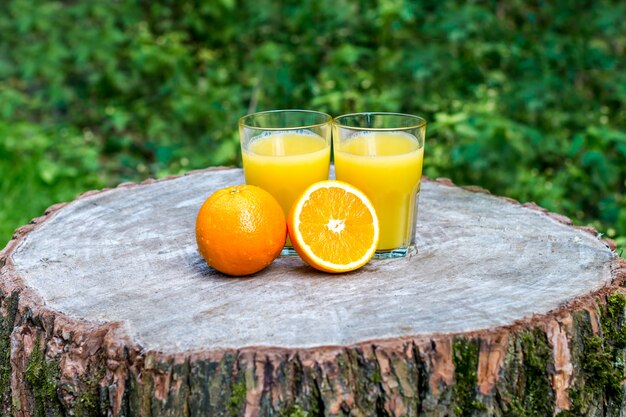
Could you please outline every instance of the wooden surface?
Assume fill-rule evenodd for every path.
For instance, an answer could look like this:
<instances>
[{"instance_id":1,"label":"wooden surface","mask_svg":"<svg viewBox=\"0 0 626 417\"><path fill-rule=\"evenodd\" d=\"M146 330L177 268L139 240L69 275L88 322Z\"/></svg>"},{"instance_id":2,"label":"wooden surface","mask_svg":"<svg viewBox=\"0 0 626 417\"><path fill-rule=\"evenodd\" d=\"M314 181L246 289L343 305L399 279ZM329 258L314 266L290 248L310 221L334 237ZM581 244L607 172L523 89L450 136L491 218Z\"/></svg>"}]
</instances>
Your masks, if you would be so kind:
<instances>
[{"instance_id":1,"label":"wooden surface","mask_svg":"<svg viewBox=\"0 0 626 417\"><path fill-rule=\"evenodd\" d=\"M484 398L490 408L510 350L520 343L518 355L523 365L522 333L539 326L552 353L545 372L550 385L552 412L573 408L568 392L578 381L573 358L576 311L591 311L618 290L624 278L624 264L593 230L574 228L569 220L544 210L443 182L425 181L422 186L418 224L418 254L406 259L376 260L352 274L328 275L310 269L296 257L282 258L251 278L228 278L209 268L195 250L194 219L202 202L217 188L244 182L241 169L217 169L176 178L92 193L66 205L52 208L45 217L20 230L0 256L4 333L11 339L11 385L3 389L6 404L20 398L18 413L29 414L37 408L36 382L20 385L40 345L44 359L58 366L56 391L60 400L39 396L46 409L75 410L82 392L99 392L98 411L122 415L173 415L191 409L202 415L211 409L215 413L257 415L313 407L312 395L324 414L335 415L348 412L399 415L445 415L464 398L457 393L459 364L456 340L468 340L468 347L476 346L471 401ZM339 360L343 349L357 349L364 362L351 368L353 375L374 357L378 371L368 376L380 392L381 404L358 406L351 388L324 374L322 364ZM332 390L325 392L316 378L291 393L271 393L272 388L290 383L275 371L297 355L300 371L318 368ZM385 388L384 381L374 381L393 372L392 360L377 357L387 349L394 352L424 368L416 374L413 388L408 377ZM194 363L215 363L214 373L196 380L192 381ZM229 411L228 404L243 377L245 401ZM218 377L224 387L223 399L210 398L210 379ZM511 397L488 412L494 415L513 408ZM223 379L224 356L233 351L229 378ZM270 367L260 372L257 356L263 354ZM156 367L164 380L146 378ZM396 397L390 396L400 383L406 385ZM90 386L84 375L98 375ZM12 317L14 297L19 298Z\"/></svg>"},{"instance_id":2,"label":"wooden surface","mask_svg":"<svg viewBox=\"0 0 626 417\"><path fill-rule=\"evenodd\" d=\"M230 279L207 267L195 246L194 223L200 205L215 189L245 181L238 169L198 174L136 188L122 188L98 194L69 205L28 236L12 256L18 273L42 296L48 306L71 316L91 321L124 321L130 333L145 349L171 350L257 346L303 347L352 344L367 340L418 334L465 332L509 324L534 314L544 314L565 302L604 285L612 278L608 271L613 253L593 235L566 226L536 211L492 197L433 182L424 182L419 215L418 254L410 259L376 260L356 273L336 276L315 272L297 258L283 258L253 278Z\"/></svg>"}]
</instances>

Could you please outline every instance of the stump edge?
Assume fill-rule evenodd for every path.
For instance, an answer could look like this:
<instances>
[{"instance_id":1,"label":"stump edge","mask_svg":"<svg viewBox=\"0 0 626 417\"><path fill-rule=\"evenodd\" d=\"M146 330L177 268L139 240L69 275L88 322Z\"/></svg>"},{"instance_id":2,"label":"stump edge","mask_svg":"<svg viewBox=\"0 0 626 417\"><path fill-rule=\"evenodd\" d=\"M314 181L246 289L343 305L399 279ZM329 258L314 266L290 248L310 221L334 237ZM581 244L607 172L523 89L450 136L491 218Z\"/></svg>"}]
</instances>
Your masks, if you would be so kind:
<instances>
[{"instance_id":1,"label":"stump edge","mask_svg":"<svg viewBox=\"0 0 626 417\"><path fill-rule=\"evenodd\" d=\"M522 203L507 197L493 197L536 211L558 222L590 234L604 243L613 253L610 284L594 292L571 300L546 314L525 318L508 325L478 331L369 340L346 346L325 346L310 348L253 347L191 351L174 353L146 351L131 339L122 322L94 323L71 317L47 307L43 299L16 274L11 256L29 234L71 202L52 205L43 214L17 230L0 255L0 352L0 392L4 414L28 415L40 409L61 413L70 409L76 414L107 410L116 415L147 411L161 415L177 410L193 411L192 399L206 407L255 415L261 413L261 400L268 395L263 381L281 380L278 376L266 375L266 370L294 366L328 381L338 377L339 369L347 366L353 376L344 378L348 381L359 372L355 367L339 363L353 360L377 363L368 378L380 391L375 407L382 407L390 415L403 415L419 397L419 410L433 414L461 404L479 409L483 406L499 415L515 409L515 401L495 400L507 368L507 360L523 364L524 340L535 340L527 346L544 344L551 351L546 370L551 389L552 411L566 414L580 405L580 393L572 400L573 387L594 387L589 376L579 375L571 355L591 349L576 335L590 329L591 339L605 337L605 328L617 327L621 336L626 296L626 261L615 254L616 244L610 239L601 239L595 228L573 225L571 219L530 203ZM284 392L274 393L271 408L278 410L314 410L313 403L304 394L317 399L325 414L336 415L344 408L355 407L355 394L349 383L322 390L313 376L313 382L297 396ZM195 390L191 375L196 362L223 371L219 376L227 402L208 399L207 393ZM398 365L409 360L417 362L420 368L422 394L412 393L410 377L405 375L408 365ZM139 183L122 183L115 188L131 188L180 177L171 176L159 180L149 179ZM83 192L75 201L112 190L106 189ZM453 187L457 186L446 178L424 179ZM183 175L229 169L225 166L189 172ZM490 194L487 190L474 186L464 186L466 191ZM626 339L616 342L622 358ZM604 370L617 366L615 360L612 365L601 364ZM620 316L609 312L616 307L621 309ZM598 389L587 395L600 396Z\"/></svg>"}]
</instances>

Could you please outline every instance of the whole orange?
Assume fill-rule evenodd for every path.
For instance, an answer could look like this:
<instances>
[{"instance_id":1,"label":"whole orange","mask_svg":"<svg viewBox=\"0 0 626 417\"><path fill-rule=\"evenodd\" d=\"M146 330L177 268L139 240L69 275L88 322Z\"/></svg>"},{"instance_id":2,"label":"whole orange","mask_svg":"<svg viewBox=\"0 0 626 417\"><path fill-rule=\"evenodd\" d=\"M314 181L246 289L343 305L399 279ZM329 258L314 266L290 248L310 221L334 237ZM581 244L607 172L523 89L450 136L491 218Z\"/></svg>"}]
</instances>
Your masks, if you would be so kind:
<instances>
[{"instance_id":1,"label":"whole orange","mask_svg":"<svg viewBox=\"0 0 626 417\"><path fill-rule=\"evenodd\" d=\"M264 269L279 255L286 241L287 229L285 216L279 204L273 196L261 188L251 185L237 185L215 191L201 206L196 221L196 239L199 251L209 266L225 274L236 276L249 275Z\"/></svg>"}]
</instances>

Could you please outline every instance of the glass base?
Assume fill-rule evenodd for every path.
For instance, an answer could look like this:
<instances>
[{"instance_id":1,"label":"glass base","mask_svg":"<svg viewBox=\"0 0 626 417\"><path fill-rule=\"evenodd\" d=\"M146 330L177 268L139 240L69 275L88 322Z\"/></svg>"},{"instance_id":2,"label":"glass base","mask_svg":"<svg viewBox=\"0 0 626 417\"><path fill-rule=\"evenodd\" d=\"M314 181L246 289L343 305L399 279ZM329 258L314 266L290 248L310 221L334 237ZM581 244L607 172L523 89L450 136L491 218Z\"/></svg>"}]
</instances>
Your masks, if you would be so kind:
<instances>
[{"instance_id":1,"label":"glass base","mask_svg":"<svg viewBox=\"0 0 626 417\"><path fill-rule=\"evenodd\" d=\"M376 251L373 258L376 259L382 259L401 258L417 254L417 248L413 246L409 247L405 247L396 249ZM282 250L280 254L281 257L298 256L298 255L294 248L285 246Z\"/></svg>"},{"instance_id":2,"label":"glass base","mask_svg":"<svg viewBox=\"0 0 626 417\"><path fill-rule=\"evenodd\" d=\"M389 250L381 250L375 252L374 259L381 259L400 258L414 255L417 253L417 249L414 245L409 247L405 247Z\"/></svg>"},{"instance_id":3,"label":"glass base","mask_svg":"<svg viewBox=\"0 0 626 417\"><path fill-rule=\"evenodd\" d=\"M282 257L289 256L298 256L298 255L294 248L289 246L285 246L282 250L280 254L280 256L284 256Z\"/></svg>"}]
</instances>

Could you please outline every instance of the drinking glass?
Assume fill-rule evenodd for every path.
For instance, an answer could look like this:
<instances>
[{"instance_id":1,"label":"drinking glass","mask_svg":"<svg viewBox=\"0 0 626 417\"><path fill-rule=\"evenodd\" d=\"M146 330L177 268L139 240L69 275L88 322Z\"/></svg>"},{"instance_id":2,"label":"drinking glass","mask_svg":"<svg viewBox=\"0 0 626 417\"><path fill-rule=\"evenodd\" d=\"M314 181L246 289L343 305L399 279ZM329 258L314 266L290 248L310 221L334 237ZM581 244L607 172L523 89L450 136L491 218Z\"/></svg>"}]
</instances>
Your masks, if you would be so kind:
<instances>
[{"instance_id":1,"label":"drinking glass","mask_svg":"<svg viewBox=\"0 0 626 417\"><path fill-rule=\"evenodd\" d=\"M238 120L244 172L246 183L261 187L274 196L280 204L287 217L292 205L308 186L316 182L328 179L331 149L331 127L332 117L325 113L314 111L293 109L266 111L247 115ZM294 255L295 253L289 240L281 255Z\"/></svg>"},{"instance_id":2,"label":"drinking glass","mask_svg":"<svg viewBox=\"0 0 626 417\"><path fill-rule=\"evenodd\" d=\"M334 161L337 179L347 182L361 189L371 199L379 219L380 239L375 258L388 258L403 257L415 252L415 238L419 193L423 162L426 121L421 117L408 114L376 112L341 115L334 119L333 130Z\"/></svg>"}]
</instances>

